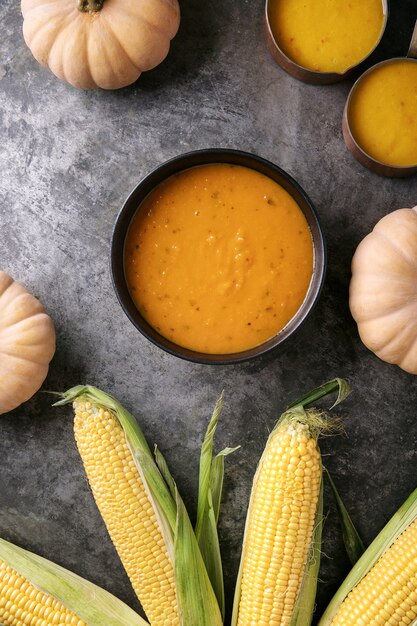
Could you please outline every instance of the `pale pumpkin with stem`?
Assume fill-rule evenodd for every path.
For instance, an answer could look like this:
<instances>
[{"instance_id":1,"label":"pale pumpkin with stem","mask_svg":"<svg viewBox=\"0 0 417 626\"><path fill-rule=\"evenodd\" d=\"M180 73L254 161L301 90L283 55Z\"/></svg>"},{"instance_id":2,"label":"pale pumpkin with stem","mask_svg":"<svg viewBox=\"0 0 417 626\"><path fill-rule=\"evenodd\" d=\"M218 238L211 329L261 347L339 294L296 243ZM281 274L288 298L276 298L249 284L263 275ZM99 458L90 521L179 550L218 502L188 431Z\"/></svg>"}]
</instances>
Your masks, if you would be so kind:
<instances>
[{"instance_id":1,"label":"pale pumpkin with stem","mask_svg":"<svg viewBox=\"0 0 417 626\"><path fill-rule=\"evenodd\" d=\"M0 415L12 410L32 397L42 384L47 375L49 364L55 352L55 332L53 323L41 303L20 284L15 281L7 273L0 271Z\"/></svg>"},{"instance_id":2,"label":"pale pumpkin with stem","mask_svg":"<svg viewBox=\"0 0 417 626\"><path fill-rule=\"evenodd\" d=\"M399 209L383 217L376 225L371 233L366 236L359 245L352 260L352 277L350 287L350 307L352 315L357 323L360 336L364 344L382 360L399 366L407 372L417 374L417 206L411 209Z\"/></svg>"},{"instance_id":3,"label":"pale pumpkin with stem","mask_svg":"<svg viewBox=\"0 0 417 626\"><path fill-rule=\"evenodd\" d=\"M21 6L24 19L23 30L25 41L38 62L47 67L59 78L80 89L93 89L99 87L106 89L117 89L135 82L142 72L154 68L164 60L169 50L171 40L178 30L180 17L178 0L22 0Z\"/></svg>"}]
</instances>

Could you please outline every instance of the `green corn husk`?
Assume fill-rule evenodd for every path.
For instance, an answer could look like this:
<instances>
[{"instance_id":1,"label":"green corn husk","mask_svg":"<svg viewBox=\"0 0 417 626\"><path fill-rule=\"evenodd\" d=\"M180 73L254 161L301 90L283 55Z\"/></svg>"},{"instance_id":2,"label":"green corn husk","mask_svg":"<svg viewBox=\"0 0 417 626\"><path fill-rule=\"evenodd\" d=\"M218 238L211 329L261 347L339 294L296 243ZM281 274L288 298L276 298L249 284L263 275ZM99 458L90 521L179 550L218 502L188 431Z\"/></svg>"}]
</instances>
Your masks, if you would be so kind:
<instances>
[{"instance_id":1,"label":"green corn husk","mask_svg":"<svg viewBox=\"0 0 417 626\"><path fill-rule=\"evenodd\" d=\"M324 471L329 483L335 502L338 513L344 543L347 554L352 565L355 565L356 563L365 551L365 546L341 498L328 470L324 467Z\"/></svg>"},{"instance_id":2,"label":"green corn husk","mask_svg":"<svg viewBox=\"0 0 417 626\"><path fill-rule=\"evenodd\" d=\"M335 428L333 421L320 411L307 408L310 404L332 393L337 392L338 396L332 408L342 402L350 392L350 387L345 380L337 378L308 393L290 405L277 422L266 444L263 455L265 455L269 442L276 432L283 424L292 422L307 424L310 429L311 435L318 438L321 431L331 430ZM323 518L323 486L321 477L320 489L316 512L316 521L300 590L297 597L291 618L290 626L310 626L314 612L318 573L320 565L321 541ZM251 496L246 522L241 560L236 587L231 626L238 626L239 608L241 597L241 587L245 549L245 544L251 512L252 497ZM259 473L263 457L261 457L254 479L254 488L259 478Z\"/></svg>"},{"instance_id":3,"label":"green corn husk","mask_svg":"<svg viewBox=\"0 0 417 626\"><path fill-rule=\"evenodd\" d=\"M377 536L351 570L329 604L325 612L319 622L318 626L329 626L337 613L343 601L348 595L361 581L390 547L394 544L397 539L417 517L417 488L412 493ZM411 622L414 625L416 621Z\"/></svg>"},{"instance_id":4,"label":"green corn husk","mask_svg":"<svg viewBox=\"0 0 417 626\"><path fill-rule=\"evenodd\" d=\"M36 588L54 598L74 613L89 626L150 626L147 622L129 607L110 593L64 568L48 560L4 540L0 538L0 559L33 584Z\"/></svg>"},{"instance_id":5,"label":"green corn husk","mask_svg":"<svg viewBox=\"0 0 417 626\"><path fill-rule=\"evenodd\" d=\"M54 405L67 404L82 399L113 413L119 421L125 433L127 441L139 472L160 524L161 529L174 570L181 626L221 626L223 622L218 604L188 515L165 461L160 453L156 450L157 460L163 468L162 474L152 454L136 419L113 397L92 386L77 386L61 394L63 398Z\"/></svg>"},{"instance_id":6,"label":"green corn husk","mask_svg":"<svg viewBox=\"0 0 417 626\"><path fill-rule=\"evenodd\" d=\"M200 460L198 507L196 528L195 532L202 556L223 617L224 619L225 605L223 573L217 527L219 515L224 476L224 458L239 449L240 445L234 448L226 448L221 451L213 458L213 441L223 402L223 392L215 406L202 446ZM155 446L155 458L160 471L169 487L172 494L176 497L176 490L175 483L164 458L159 449Z\"/></svg>"},{"instance_id":7,"label":"green corn husk","mask_svg":"<svg viewBox=\"0 0 417 626\"><path fill-rule=\"evenodd\" d=\"M288 406L287 410L298 407L302 407L305 408L324 397L337 391L338 394L336 400L330 408L331 410L344 401L351 391L349 384L345 379L340 378L336 378L325 383L319 387L309 392L299 399Z\"/></svg>"},{"instance_id":8,"label":"green corn husk","mask_svg":"<svg viewBox=\"0 0 417 626\"><path fill-rule=\"evenodd\" d=\"M214 590L220 607L221 613L224 619L225 605L223 572L217 528L224 477L224 458L239 448L226 448L220 452L213 458L213 445L214 437L222 407L224 394L222 393L215 406L202 446L200 460L198 507L195 534Z\"/></svg>"}]
</instances>

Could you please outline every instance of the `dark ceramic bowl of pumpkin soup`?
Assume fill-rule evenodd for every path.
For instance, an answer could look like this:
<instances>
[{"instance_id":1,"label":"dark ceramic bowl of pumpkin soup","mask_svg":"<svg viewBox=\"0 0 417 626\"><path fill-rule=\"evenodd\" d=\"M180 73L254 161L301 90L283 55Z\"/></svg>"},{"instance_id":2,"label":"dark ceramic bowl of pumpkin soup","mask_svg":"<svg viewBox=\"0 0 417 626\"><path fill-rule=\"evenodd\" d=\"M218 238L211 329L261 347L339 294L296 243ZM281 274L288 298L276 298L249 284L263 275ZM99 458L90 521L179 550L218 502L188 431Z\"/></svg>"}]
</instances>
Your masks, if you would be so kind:
<instances>
[{"instance_id":1,"label":"dark ceramic bowl of pumpkin soup","mask_svg":"<svg viewBox=\"0 0 417 626\"><path fill-rule=\"evenodd\" d=\"M210 149L191 152L177 157L159 166L141 181L125 202L114 227L111 256L113 282L120 304L131 321L142 334L159 347L176 356L199 363L216 364L234 363L251 359L275 349L299 328L317 301L324 281L326 260L325 244L317 215L309 198L298 184L278 166L252 154L228 149Z\"/></svg>"}]
</instances>

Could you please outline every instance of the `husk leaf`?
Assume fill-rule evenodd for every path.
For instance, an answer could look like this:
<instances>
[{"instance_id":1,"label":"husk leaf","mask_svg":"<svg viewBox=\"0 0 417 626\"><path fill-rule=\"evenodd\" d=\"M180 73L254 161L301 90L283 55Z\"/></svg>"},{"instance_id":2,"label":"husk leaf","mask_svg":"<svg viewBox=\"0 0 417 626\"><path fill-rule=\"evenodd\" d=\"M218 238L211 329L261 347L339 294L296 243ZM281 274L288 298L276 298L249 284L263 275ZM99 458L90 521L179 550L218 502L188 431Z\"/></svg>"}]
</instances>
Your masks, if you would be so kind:
<instances>
[{"instance_id":1,"label":"husk leaf","mask_svg":"<svg viewBox=\"0 0 417 626\"><path fill-rule=\"evenodd\" d=\"M299 399L288 406L288 409L300 406L305 407L330 394L337 391L338 395L335 402L330 408L332 409L342 402L351 393L351 389L347 381L341 378L336 378L325 383L319 387L309 392Z\"/></svg>"},{"instance_id":2,"label":"husk leaf","mask_svg":"<svg viewBox=\"0 0 417 626\"><path fill-rule=\"evenodd\" d=\"M224 475L224 457L236 450L227 447L213 459L213 449L214 437L223 404L223 391L216 404L203 441L200 458L199 485L196 528L195 532L202 556L221 611L224 618L225 606L223 572L217 526L219 514Z\"/></svg>"},{"instance_id":3,"label":"husk leaf","mask_svg":"<svg viewBox=\"0 0 417 626\"><path fill-rule=\"evenodd\" d=\"M177 524L175 536L175 575L178 599L181 610L181 623L185 626L222 626L223 622L218 603L214 594L192 526L181 498L177 495ZM205 610L200 610L203 605Z\"/></svg>"},{"instance_id":4,"label":"husk leaf","mask_svg":"<svg viewBox=\"0 0 417 626\"><path fill-rule=\"evenodd\" d=\"M347 554L352 565L356 563L365 551L365 547L363 542L341 498L328 470L324 468L335 502L338 513L340 523L342 530L342 534L345 547Z\"/></svg>"},{"instance_id":5,"label":"husk leaf","mask_svg":"<svg viewBox=\"0 0 417 626\"><path fill-rule=\"evenodd\" d=\"M351 570L329 604L320 621L318 626L328 626L332 621L343 601L350 592L366 575L384 553L417 517L417 488L412 493L377 536Z\"/></svg>"},{"instance_id":6,"label":"husk leaf","mask_svg":"<svg viewBox=\"0 0 417 626\"><path fill-rule=\"evenodd\" d=\"M197 513L196 532L197 539L199 540L201 535L201 531L207 507L207 496L210 489L210 483L211 467L213 455L213 447L214 437L223 403L224 394L223 392L217 401L210 421L203 441L200 457L199 484L199 489Z\"/></svg>"},{"instance_id":7,"label":"husk leaf","mask_svg":"<svg viewBox=\"0 0 417 626\"><path fill-rule=\"evenodd\" d=\"M110 593L64 568L48 560L4 540L0 538L0 558L12 568L31 582L35 587L59 601L86 623L90 626L150 626L147 622L129 607Z\"/></svg>"},{"instance_id":8,"label":"husk leaf","mask_svg":"<svg viewBox=\"0 0 417 626\"><path fill-rule=\"evenodd\" d=\"M225 457L240 449L240 445L233 448L228 447L219 452L213 459L211 467L211 485L212 505L214 512L216 523L217 524L219 517L222 493L224 478L224 461Z\"/></svg>"},{"instance_id":9,"label":"husk leaf","mask_svg":"<svg viewBox=\"0 0 417 626\"><path fill-rule=\"evenodd\" d=\"M173 498L177 497L176 496L176 489L175 482L170 471L167 463L163 455L156 444L154 450L154 454L157 465L168 487Z\"/></svg>"}]
</instances>

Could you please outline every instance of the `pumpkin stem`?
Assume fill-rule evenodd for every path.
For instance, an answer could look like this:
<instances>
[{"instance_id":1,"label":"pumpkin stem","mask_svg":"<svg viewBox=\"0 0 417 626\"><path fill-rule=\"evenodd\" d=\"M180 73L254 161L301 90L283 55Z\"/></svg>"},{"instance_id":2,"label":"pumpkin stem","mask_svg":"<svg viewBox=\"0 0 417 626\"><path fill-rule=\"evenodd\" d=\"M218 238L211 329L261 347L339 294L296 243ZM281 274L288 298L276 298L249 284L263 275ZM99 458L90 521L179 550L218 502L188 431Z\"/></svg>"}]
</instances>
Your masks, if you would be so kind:
<instances>
[{"instance_id":1,"label":"pumpkin stem","mask_svg":"<svg viewBox=\"0 0 417 626\"><path fill-rule=\"evenodd\" d=\"M78 10L82 12L97 12L101 10L104 2L106 0L77 0Z\"/></svg>"}]
</instances>

